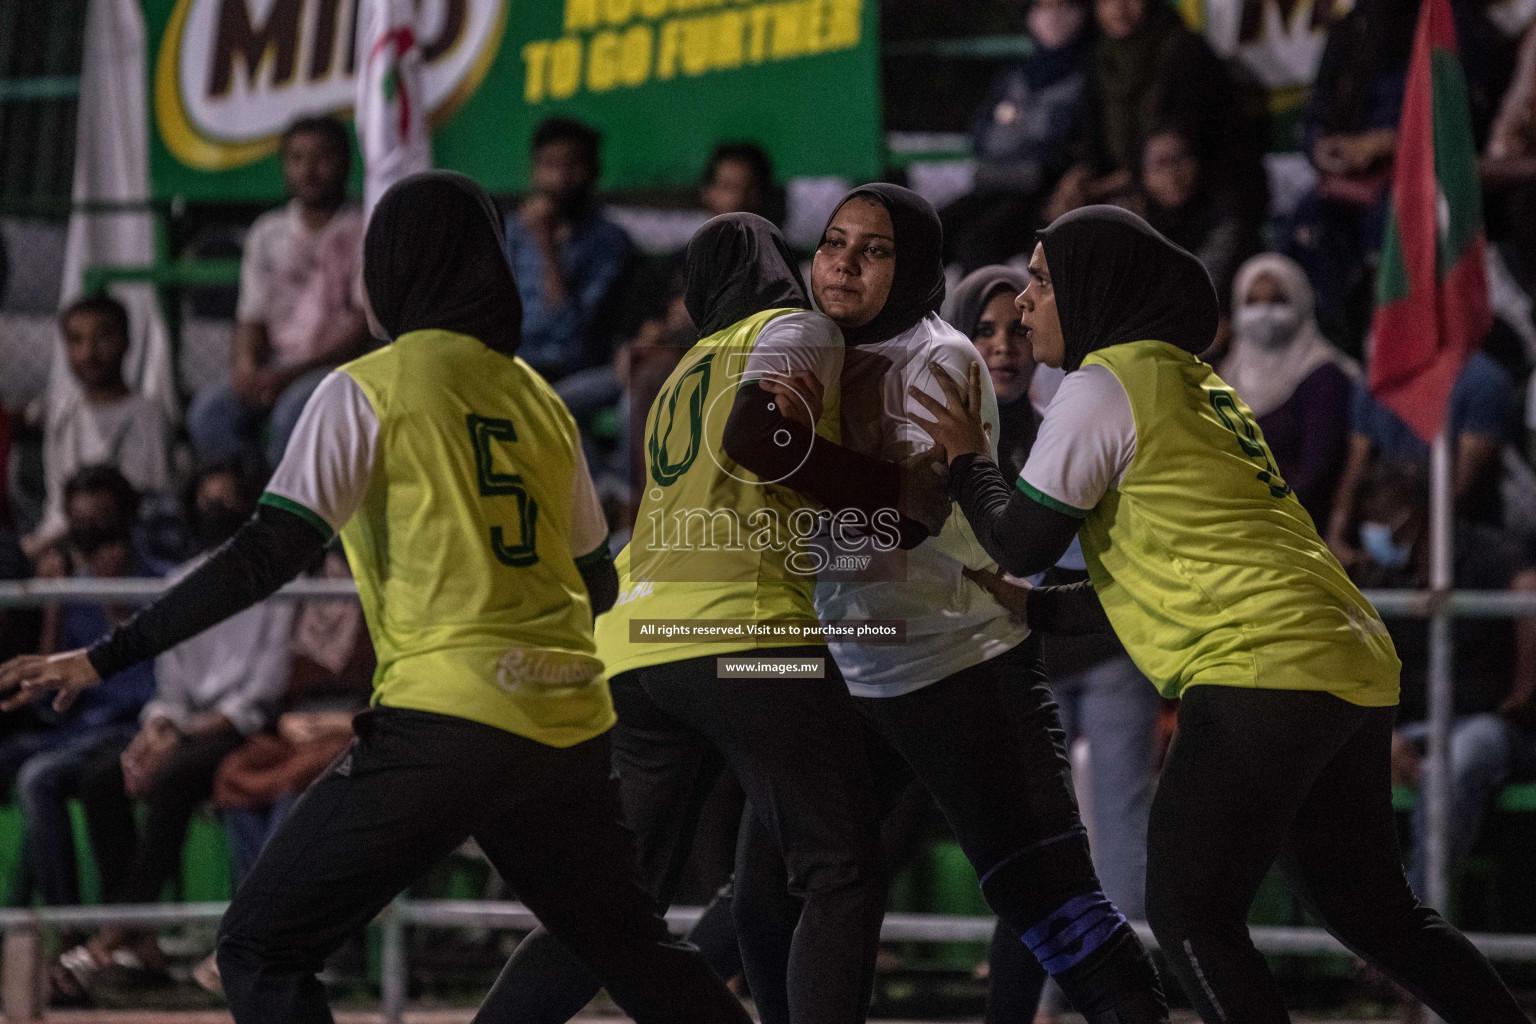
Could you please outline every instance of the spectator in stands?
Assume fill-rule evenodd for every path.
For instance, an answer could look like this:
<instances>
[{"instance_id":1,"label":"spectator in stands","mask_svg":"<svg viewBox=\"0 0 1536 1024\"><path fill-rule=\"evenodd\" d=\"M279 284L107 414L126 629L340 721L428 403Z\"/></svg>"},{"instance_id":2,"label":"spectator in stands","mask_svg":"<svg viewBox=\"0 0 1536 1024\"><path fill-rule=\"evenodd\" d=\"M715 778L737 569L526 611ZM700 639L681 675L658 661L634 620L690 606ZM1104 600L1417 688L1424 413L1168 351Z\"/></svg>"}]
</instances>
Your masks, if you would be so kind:
<instances>
[{"instance_id":1,"label":"spectator in stands","mask_svg":"<svg viewBox=\"0 0 1536 1024\"><path fill-rule=\"evenodd\" d=\"M977 169L973 192L949 205L942 213L948 250L945 260L957 262L968 272L985 265L999 263L1028 250L1032 233L1040 222L1044 201L1074 159L1073 148L1083 133L1093 42L1088 0L1032 0L1026 15L1032 52L998 70L972 121L971 134Z\"/></svg>"},{"instance_id":2,"label":"spectator in stands","mask_svg":"<svg viewBox=\"0 0 1536 1024\"><path fill-rule=\"evenodd\" d=\"M11 438L9 413L0 404L0 582L24 579L32 574L32 568L22 549L4 477L10 464ZM0 660L30 652L37 636L38 620L33 610L0 607Z\"/></svg>"},{"instance_id":3,"label":"spectator in stands","mask_svg":"<svg viewBox=\"0 0 1536 1024\"><path fill-rule=\"evenodd\" d=\"M1497 115L1490 130L1483 169L1485 174L1491 172L1500 177L1516 177L1526 179L1536 177L1536 21L1526 30L1520 45L1514 75L1500 103Z\"/></svg>"},{"instance_id":4,"label":"spectator in stands","mask_svg":"<svg viewBox=\"0 0 1536 1024\"><path fill-rule=\"evenodd\" d=\"M783 219L783 201L776 188L771 158L760 146L749 142L729 142L716 145L707 163L700 188L701 205L712 216L738 212L751 212L778 223Z\"/></svg>"},{"instance_id":5,"label":"spectator in stands","mask_svg":"<svg viewBox=\"0 0 1536 1024\"><path fill-rule=\"evenodd\" d=\"M1451 439L1455 508L1458 519L1496 526L1501 523L1503 511L1499 488L1504 447L1519 442L1520 414L1513 380L1498 362L1479 350L1467 361L1454 383L1446 413L1445 430ZM1396 415L1375 399L1361 382L1353 386L1348 453L1336 492L1327 535L1329 546L1348 568L1360 554L1352 541L1361 486L1374 459L1406 459L1428 469L1431 448Z\"/></svg>"},{"instance_id":6,"label":"spectator in stands","mask_svg":"<svg viewBox=\"0 0 1536 1024\"><path fill-rule=\"evenodd\" d=\"M192 813L212 794L214 775L223 758L271 723L288 677L293 616L292 604L269 599L161 655L154 663L155 693L140 715L141 726L123 753L83 780L80 788L107 902L155 903L176 869ZM255 486L236 462L216 464L197 475L189 517L197 526L206 552L177 571L185 574L233 534L254 510ZM65 952L59 965L87 992L94 972L111 964L160 972L164 964L152 933L108 926L87 943ZM135 825L134 800L146 804L142 836Z\"/></svg>"},{"instance_id":7,"label":"spectator in stands","mask_svg":"<svg viewBox=\"0 0 1536 1024\"><path fill-rule=\"evenodd\" d=\"M1232 292L1234 334L1231 351L1219 366L1219 374L1254 412L1281 474L1316 523L1326 524L1333 507L1335 491L1345 464L1349 441L1349 411L1359 367L1322 336L1314 315L1314 293L1300 265L1278 253L1265 253L1248 259L1238 270Z\"/></svg>"},{"instance_id":8,"label":"spectator in stands","mask_svg":"<svg viewBox=\"0 0 1536 1024\"><path fill-rule=\"evenodd\" d=\"M1454 660L1455 718L1450 748L1452 778L1450 848L1452 866L1460 862L1475 844L1490 803L1505 784L1536 777L1536 618L1461 618L1454 620ZM1362 492L1360 539L1366 552L1355 573L1362 586L1423 589L1429 585L1428 488L1426 473L1414 463L1388 462L1374 468ZM1536 593L1536 565L1524 545L1507 533L1486 525L1464 524L1455 532L1455 588ZM1428 668L1427 633L1421 620L1387 619L1403 668L1400 726L1394 740L1393 773L1400 784L1417 785L1424 740ZM1409 867L1410 882L1418 893L1424 894L1425 817L1422 802L1413 814Z\"/></svg>"},{"instance_id":9,"label":"spectator in stands","mask_svg":"<svg viewBox=\"0 0 1536 1024\"><path fill-rule=\"evenodd\" d=\"M761 147L749 142L726 142L714 147L699 185L700 206L710 217L739 212L753 213L780 224L784 216L784 196L775 183L771 159ZM637 258L615 316L619 337L633 339L628 346L645 345L641 335L654 335L656 323L663 319L684 272L685 247L670 252ZM609 408L618 400L626 356L622 349L611 364L578 373L561 381L557 389L580 423L596 408ZM689 327L683 310L684 328Z\"/></svg>"},{"instance_id":10,"label":"spectator in stands","mask_svg":"<svg viewBox=\"0 0 1536 1024\"><path fill-rule=\"evenodd\" d=\"M988 370L996 395L999 412L999 466L1012 477L1022 468L1037 432L1041 417L1031 404L1029 392L1036 365L1026 331L1012 302L1028 285L1028 275L1012 267L995 265L978 269L964 278L945 300L941 317L972 339Z\"/></svg>"},{"instance_id":11,"label":"spectator in stands","mask_svg":"<svg viewBox=\"0 0 1536 1024\"><path fill-rule=\"evenodd\" d=\"M1224 304L1240 261L1259 250L1257 224L1244 219L1229 190L1214 180L1197 154L1188 131L1178 126L1163 126L1153 132L1143 145L1138 163L1135 190L1127 205L1171 241L1195 255L1203 263Z\"/></svg>"},{"instance_id":12,"label":"spectator in stands","mask_svg":"<svg viewBox=\"0 0 1536 1024\"><path fill-rule=\"evenodd\" d=\"M93 295L75 301L66 307L59 319L69 370L81 388L82 400L57 410L44 425L43 452L45 499L42 523L23 541L23 549L33 558L63 538L68 523L65 511L66 483L82 468L103 464L115 467L141 495L165 492L170 482L167 427L162 413L154 401L130 391L125 382L123 367L129 343L129 321L125 306L107 295Z\"/></svg>"},{"instance_id":13,"label":"spectator in stands","mask_svg":"<svg viewBox=\"0 0 1536 1024\"><path fill-rule=\"evenodd\" d=\"M100 764L117 758L133 736L139 711L155 689L152 666L146 662L106 680L100 692L85 695L61 717L45 703L33 706L34 727L12 735L0 747L0 787L16 779L17 800L25 825L24 851L30 884L48 905L66 905L80 902L68 798L78 794L82 778ZM69 542L63 547L50 548L39 561L39 576L85 579L157 576L166 568L141 556L132 538L140 497L120 471L106 465L83 468L64 485ZM113 604L72 603L49 610L39 648L44 653L74 649L124 619L133 609Z\"/></svg>"},{"instance_id":14,"label":"spectator in stands","mask_svg":"<svg viewBox=\"0 0 1536 1024\"><path fill-rule=\"evenodd\" d=\"M199 394L188 411L187 426L198 457L208 463L249 451L263 455L269 466L276 466L307 398L332 368L364 352L370 338L359 298L360 252L364 222L360 209L345 202L351 150L345 127L333 117L299 119L284 132L281 151L284 179L292 201L259 217L247 236L242 265L230 384Z\"/></svg>"},{"instance_id":15,"label":"spectator in stands","mask_svg":"<svg viewBox=\"0 0 1536 1024\"><path fill-rule=\"evenodd\" d=\"M606 319L631 260L631 244L623 230L602 216L594 197L600 173L601 135L587 125L565 118L550 118L537 127L532 140L531 194L506 221L506 248L516 276L523 309L521 357L552 382L579 369L606 363L610 355Z\"/></svg>"},{"instance_id":16,"label":"spectator in stands","mask_svg":"<svg viewBox=\"0 0 1536 1024\"><path fill-rule=\"evenodd\" d=\"M1156 0L1093 0L1099 35L1094 44L1086 123L1078 143L1075 164L1058 182L1048 207L1048 221L1088 203L1110 201L1130 191L1145 139L1160 125L1172 123L1184 125L1200 163L1211 168L1215 178L1249 190L1264 188L1256 153L1248 153L1241 144L1247 141L1233 86L1205 39L1187 28L1170 4Z\"/></svg>"}]
</instances>

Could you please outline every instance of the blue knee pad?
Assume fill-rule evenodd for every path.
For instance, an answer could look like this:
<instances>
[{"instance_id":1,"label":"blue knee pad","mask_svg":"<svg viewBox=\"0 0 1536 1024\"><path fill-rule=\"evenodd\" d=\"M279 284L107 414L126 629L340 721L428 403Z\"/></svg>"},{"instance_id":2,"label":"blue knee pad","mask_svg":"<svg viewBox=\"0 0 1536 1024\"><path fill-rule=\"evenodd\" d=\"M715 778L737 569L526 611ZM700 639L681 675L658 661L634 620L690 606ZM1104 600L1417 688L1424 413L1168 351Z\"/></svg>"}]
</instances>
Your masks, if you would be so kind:
<instances>
[{"instance_id":1,"label":"blue knee pad","mask_svg":"<svg viewBox=\"0 0 1536 1024\"><path fill-rule=\"evenodd\" d=\"M1128 927L1126 919L1101 891L1096 890L1076 896L1057 908L1022 936L1024 942L1045 969L1052 975L1063 973L1080 963L1104 945L1119 929Z\"/></svg>"}]
</instances>

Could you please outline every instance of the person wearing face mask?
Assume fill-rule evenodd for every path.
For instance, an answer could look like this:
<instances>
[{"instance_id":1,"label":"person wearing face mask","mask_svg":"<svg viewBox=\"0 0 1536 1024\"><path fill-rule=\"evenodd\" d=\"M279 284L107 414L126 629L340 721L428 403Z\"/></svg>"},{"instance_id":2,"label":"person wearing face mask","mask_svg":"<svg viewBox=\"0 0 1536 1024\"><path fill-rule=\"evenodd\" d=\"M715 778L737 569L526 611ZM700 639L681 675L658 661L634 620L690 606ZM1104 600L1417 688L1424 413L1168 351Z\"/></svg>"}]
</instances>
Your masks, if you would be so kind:
<instances>
[{"instance_id":1,"label":"person wearing face mask","mask_svg":"<svg viewBox=\"0 0 1536 1024\"><path fill-rule=\"evenodd\" d=\"M304 795L268 843L221 921L218 964L227 1001L238 1024L329 1020L326 994L316 975L329 955L418 877L471 836L526 904L599 978L635 1021L747 1024L742 1008L692 949L672 939L640 877L611 769L612 702L592 640L592 617L611 606L618 590L604 522L573 420L547 383L516 355L521 339L520 305L494 202L480 186L457 173L430 172L403 178L379 199L365 235L363 276L370 324L390 344L336 370L316 389L252 519L159 599L90 647L0 665L6 711L51 692L61 710L122 667L153 657L265 599L311 564L338 531L349 556L378 660L371 708L356 718L352 747Z\"/></svg>"},{"instance_id":2,"label":"person wearing face mask","mask_svg":"<svg viewBox=\"0 0 1536 1024\"><path fill-rule=\"evenodd\" d=\"M967 271L1015 256L1020 235L1038 225L1040 207L1073 159L1072 148L1084 127L1093 35L1088 0L1028 0L1026 18L1031 52L999 70L973 116L971 128L972 148L977 164L973 191L940 211L947 241L945 261L956 261Z\"/></svg>"},{"instance_id":3,"label":"person wearing face mask","mask_svg":"<svg viewBox=\"0 0 1536 1024\"><path fill-rule=\"evenodd\" d=\"M1315 319L1312 288L1300 266L1284 254L1264 253L1246 260L1238 270L1232 290L1233 342L1229 353L1219 366L1219 373L1255 415L1281 473L1315 523L1326 525L1348 451L1350 403L1353 383L1359 376L1359 366L1324 338Z\"/></svg>"},{"instance_id":4,"label":"person wearing face mask","mask_svg":"<svg viewBox=\"0 0 1536 1024\"><path fill-rule=\"evenodd\" d=\"M980 878L982 893L1014 936L1048 970L1091 1024L1167 1021L1167 1012L1154 970L1136 935L1102 890L1071 792L1056 710L1040 669L1038 640L1030 627L1044 628L1071 594L1043 593L1027 624L994 598L985 580L995 565L964 522L950 514L940 529L909 550L877 551L863 570L820 572L815 607L822 623L871 620L904 621L904 642L888 645L829 639L828 645L869 733L877 794L888 809L914 781L928 789ZM856 187L836 208L825 229L812 266L812 290L818 306L841 327L846 344L841 395L842 442L861 454L894 463L927 453L928 443L916 423L909 387L939 393L934 376L983 366L971 341L936 315L945 294L939 217L925 200L904 188L882 183ZM799 908L783 898L784 865L757 816L746 819L735 882L734 906L743 956L749 961L784 961ZM785 1021L782 992L748 977L764 1024ZM986 379L981 409L995 438L1000 414ZM931 474L915 473L907 483L919 491Z\"/></svg>"},{"instance_id":5,"label":"person wearing face mask","mask_svg":"<svg viewBox=\"0 0 1536 1024\"><path fill-rule=\"evenodd\" d=\"M214 775L223 758L272 723L288 674L294 605L271 599L254 605L160 655L154 660L155 693L139 715L140 727L119 758L104 760L82 776L79 786L107 902L153 903L177 869L189 822L199 806L211 796ZM238 460L209 464L196 473L188 489L187 513L202 551L176 572L183 576L194 571L250 517L257 501L254 486ZM151 931L109 925L87 942L64 952L54 973L55 990L67 996L89 995L96 973L114 963L163 976L166 964ZM138 825L134 805L145 806L142 831Z\"/></svg>"},{"instance_id":6,"label":"person wearing face mask","mask_svg":"<svg viewBox=\"0 0 1536 1024\"><path fill-rule=\"evenodd\" d=\"M1247 913L1260 884L1276 861L1328 929L1452 1024L1526 1024L1527 1018L1485 957L1432 910L1420 905L1401 872L1391 801L1389 753L1401 668L1386 626L1336 561L1278 470L1248 407L1199 357L1216 332L1219 303L1200 262L1127 211L1100 206L1076 210L1044 230L1030 263L1032 281L1017 302L1037 359L1068 371L1021 476L1010 483L992 460L984 428L983 380L975 370L962 385L947 373L940 379L946 400L913 394L934 419L924 427L950 458L951 486L978 538L1007 571L1022 577L1049 567L1079 536L1095 591L1113 628L1144 674L1168 697L1180 699L1177 731L1161 774L1148 825L1147 919L1182 986L1206 1024L1289 1024L1283 996L1248 934Z\"/></svg>"},{"instance_id":7,"label":"person wearing face mask","mask_svg":"<svg viewBox=\"0 0 1536 1024\"><path fill-rule=\"evenodd\" d=\"M1451 776L1453 781L1450 861L1454 870L1477 842L1488 808L1503 785L1536 777L1536 618L1486 619L1458 618L1454 625L1455 718L1450 743ZM1360 539L1364 555L1354 574L1363 587L1426 589L1429 580L1428 483L1423 469L1411 461L1387 460L1371 469L1362 489ZM1518 538L1499 528L1462 522L1455 535L1454 586L1460 589L1529 593L1536 590L1536 564ZM1419 764L1426 740L1428 654L1422 622L1393 618L1388 624L1403 662L1403 696L1393 748L1394 782L1417 787L1420 782ZM1426 824L1422 799L1413 813L1407 875L1416 891L1423 892Z\"/></svg>"},{"instance_id":8,"label":"person wearing face mask","mask_svg":"<svg viewBox=\"0 0 1536 1024\"><path fill-rule=\"evenodd\" d=\"M40 702L27 710L33 724L8 737L0 747L0 782L16 781L17 800L24 820L25 877L17 895L24 903L34 891L49 905L75 905L80 899L68 801L79 794L82 778L99 764L115 761L134 735L140 710L155 690L153 667L146 662L115 674L62 715ZM168 567L141 554L132 533L141 497L116 467L89 465L65 481L63 500L67 552L54 550L39 563L39 576L56 578L71 573L82 580L163 575ZM46 653L79 645L125 617L129 610L118 606L76 602L47 609L40 649Z\"/></svg>"}]
</instances>

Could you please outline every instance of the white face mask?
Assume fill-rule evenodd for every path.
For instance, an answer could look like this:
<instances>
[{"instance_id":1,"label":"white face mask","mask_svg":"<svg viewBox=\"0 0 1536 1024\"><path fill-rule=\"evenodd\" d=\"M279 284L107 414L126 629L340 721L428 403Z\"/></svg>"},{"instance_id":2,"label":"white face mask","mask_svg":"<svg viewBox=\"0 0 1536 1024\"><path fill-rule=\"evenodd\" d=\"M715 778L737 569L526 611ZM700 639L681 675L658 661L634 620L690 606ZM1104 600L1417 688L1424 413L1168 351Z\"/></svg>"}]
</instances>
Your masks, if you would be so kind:
<instances>
[{"instance_id":1,"label":"white face mask","mask_svg":"<svg viewBox=\"0 0 1536 1024\"><path fill-rule=\"evenodd\" d=\"M1301 327L1300 315L1295 306L1287 303L1276 303L1240 306L1236 311L1234 327L1237 335L1242 339L1263 348L1277 348L1283 346L1293 339Z\"/></svg>"},{"instance_id":2,"label":"white face mask","mask_svg":"<svg viewBox=\"0 0 1536 1024\"><path fill-rule=\"evenodd\" d=\"M1046 7L1037 3L1031 6L1027 14L1027 27L1034 38L1044 49L1053 49L1063 46L1075 37L1084 22L1084 11L1076 4L1069 3Z\"/></svg>"}]
</instances>

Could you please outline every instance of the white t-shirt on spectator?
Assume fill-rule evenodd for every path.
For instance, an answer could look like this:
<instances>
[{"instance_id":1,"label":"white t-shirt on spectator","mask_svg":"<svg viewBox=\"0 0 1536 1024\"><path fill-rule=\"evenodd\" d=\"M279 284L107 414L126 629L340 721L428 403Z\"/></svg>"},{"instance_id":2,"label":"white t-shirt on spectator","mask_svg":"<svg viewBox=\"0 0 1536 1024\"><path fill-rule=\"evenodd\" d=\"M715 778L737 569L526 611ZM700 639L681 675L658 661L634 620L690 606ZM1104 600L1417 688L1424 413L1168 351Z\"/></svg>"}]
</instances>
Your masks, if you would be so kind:
<instances>
[{"instance_id":1,"label":"white t-shirt on spectator","mask_svg":"<svg viewBox=\"0 0 1536 1024\"><path fill-rule=\"evenodd\" d=\"M297 200L259 216L247 235L242 262L237 318L243 322L258 322L265 325L277 366L293 365L324 354L319 347L326 331L341 317L358 309L358 278L364 223L360 208L345 205L317 232L305 226Z\"/></svg>"},{"instance_id":2,"label":"white t-shirt on spectator","mask_svg":"<svg viewBox=\"0 0 1536 1024\"><path fill-rule=\"evenodd\" d=\"M48 542L61 538L67 529L64 494L67 481L83 468L102 464L114 466L144 496L165 492L170 484L168 429L159 406L139 394L131 394L117 401L94 403L82 399L57 408L44 427L43 460L45 484L45 505L42 521L32 536L35 541Z\"/></svg>"},{"instance_id":3,"label":"white t-shirt on spectator","mask_svg":"<svg viewBox=\"0 0 1536 1024\"><path fill-rule=\"evenodd\" d=\"M252 735L274 721L288 681L295 611L293 603L270 598L245 610L158 656L155 662L156 693L140 714L143 723L162 716L184 731L201 716L219 712L243 735ZM200 556L177 569L176 578L191 572L206 556Z\"/></svg>"}]
</instances>

